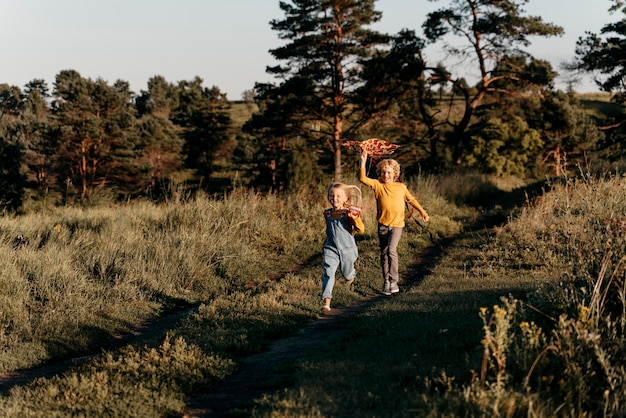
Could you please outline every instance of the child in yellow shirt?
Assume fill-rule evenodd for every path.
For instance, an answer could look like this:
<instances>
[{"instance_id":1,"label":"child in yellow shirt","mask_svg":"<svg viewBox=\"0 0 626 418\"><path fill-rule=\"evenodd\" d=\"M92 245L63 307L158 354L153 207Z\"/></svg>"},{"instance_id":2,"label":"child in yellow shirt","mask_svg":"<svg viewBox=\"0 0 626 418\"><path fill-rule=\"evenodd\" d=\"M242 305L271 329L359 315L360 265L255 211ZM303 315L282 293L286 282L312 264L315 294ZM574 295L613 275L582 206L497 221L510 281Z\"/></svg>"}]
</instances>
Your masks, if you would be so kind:
<instances>
[{"instance_id":1,"label":"child in yellow shirt","mask_svg":"<svg viewBox=\"0 0 626 418\"><path fill-rule=\"evenodd\" d=\"M378 234L380 249L380 260L384 282L382 293L388 295L399 292L398 282L399 278L398 269L398 256L397 249L405 222L405 202L415 208L421 215L424 222L428 222L429 216L416 199L410 192L404 183L398 181L400 174L400 165L396 160L386 159L379 162L377 168L379 180L367 178L366 171L367 152L363 150L360 155L360 165L359 180L364 184L372 188L375 195L377 207Z\"/></svg>"}]
</instances>

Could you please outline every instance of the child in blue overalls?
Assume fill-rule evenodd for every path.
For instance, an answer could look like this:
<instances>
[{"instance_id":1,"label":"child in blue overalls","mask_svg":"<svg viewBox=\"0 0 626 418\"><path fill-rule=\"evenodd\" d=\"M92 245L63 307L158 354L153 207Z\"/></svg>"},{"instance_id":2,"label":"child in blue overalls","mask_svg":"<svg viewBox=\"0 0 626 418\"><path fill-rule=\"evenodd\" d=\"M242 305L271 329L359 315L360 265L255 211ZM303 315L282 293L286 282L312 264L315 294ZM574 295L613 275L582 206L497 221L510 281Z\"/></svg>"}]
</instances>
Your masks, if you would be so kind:
<instances>
[{"instance_id":1,"label":"child in blue overalls","mask_svg":"<svg viewBox=\"0 0 626 418\"><path fill-rule=\"evenodd\" d=\"M340 269L346 284L351 285L356 275L354 265L358 257L358 253L354 233L364 233L364 225L360 215L359 207L352 206L356 202L351 202L351 189L359 189L355 186L349 186L342 183L334 183L329 186L328 193L328 200L331 205L324 213L326 224L326 239L323 250L324 264L322 282L322 298L323 302L322 311L326 313L330 311L330 302L335 282L335 274L338 267Z\"/></svg>"}]
</instances>

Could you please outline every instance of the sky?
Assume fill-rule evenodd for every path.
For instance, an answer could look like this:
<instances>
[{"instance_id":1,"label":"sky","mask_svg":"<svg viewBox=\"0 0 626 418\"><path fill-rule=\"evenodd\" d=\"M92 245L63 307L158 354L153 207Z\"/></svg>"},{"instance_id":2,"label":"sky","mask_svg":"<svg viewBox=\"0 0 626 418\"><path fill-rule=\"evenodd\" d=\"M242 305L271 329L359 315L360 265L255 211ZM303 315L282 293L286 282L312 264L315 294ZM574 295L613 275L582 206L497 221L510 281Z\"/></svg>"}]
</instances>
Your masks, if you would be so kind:
<instances>
[{"instance_id":1,"label":"sky","mask_svg":"<svg viewBox=\"0 0 626 418\"><path fill-rule=\"evenodd\" d=\"M112 84L117 80L126 80L136 94L147 89L148 79L158 74L173 83L200 77L207 87L217 86L231 100L240 100L244 91L253 89L255 82L275 81L265 72L266 66L276 64L268 51L285 44L269 26L271 20L285 18L277 0L0 0L0 82L21 87L35 79L44 79L51 89L56 75L63 70L70 69L78 71L82 77L94 79L100 78ZM548 60L558 72L562 62L573 60L576 40L587 31L597 33L605 24L619 20L620 16L608 14L611 0L531 0L523 7L529 14L563 27L565 32L563 37L536 39L528 50L537 58ZM382 19L371 28L393 35L404 29L411 29L421 36L421 26L427 13L447 5L447 0L377 0L376 9L382 12ZM578 92L596 91L589 78L575 88ZM439 59L439 49L426 49L428 59ZM557 88L566 88L565 82L557 80Z\"/></svg>"}]
</instances>

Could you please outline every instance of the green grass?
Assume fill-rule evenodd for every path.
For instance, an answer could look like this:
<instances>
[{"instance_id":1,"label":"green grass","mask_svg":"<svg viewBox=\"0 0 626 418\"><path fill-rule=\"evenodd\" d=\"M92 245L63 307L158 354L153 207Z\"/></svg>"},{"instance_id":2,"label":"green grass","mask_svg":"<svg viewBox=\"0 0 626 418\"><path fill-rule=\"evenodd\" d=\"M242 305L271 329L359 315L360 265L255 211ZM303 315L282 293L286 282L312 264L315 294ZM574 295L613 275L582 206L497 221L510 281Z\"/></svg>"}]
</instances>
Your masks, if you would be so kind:
<instances>
[{"instance_id":1,"label":"green grass","mask_svg":"<svg viewBox=\"0 0 626 418\"><path fill-rule=\"evenodd\" d=\"M139 203L117 208L83 209L64 208L50 213L0 219L0 293L2 300L0 342L4 349L0 355L0 370L7 371L35 366L50 360L73 355L99 346L113 335L130 331L136 324L171 310L213 299L215 295L242 290L265 281L266 276L313 255L321 239L313 228L308 232L297 231L301 222L321 225L314 212L303 209L299 219L292 219L291 201L240 192L223 201L210 201L204 196L190 202L176 202L161 206ZM290 227L291 238L283 241Z\"/></svg>"},{"instance_id":2,"label":"green grass","mask_svg":"<svg viewBox=\"0 0 626 418\"><path fill-rule=\"evenodd\" d=\"M619 177L567 179L561 183L525 186L522 182L473 176L454 178L419 177L410 181L430 215L429 233L409 220L399 248L404 281L403 291L372 306L354 320L347 336L294 364L289 382L255 401L245 415L264 416L566 416L597 415L605 410L618 415L624 408L626 381L620 368L623 361L624 261L626 257L624 180ZM111 336L166 311L196 304L198 309L163 336L99 356L75 369L16 388L0 399L0 416L161 416L181 411L190 397L233 373L241 357L264 350L274 339L290 334L318 315L320 304L321 246L324 236L321 213L326 204L322 187L314 198L263 196L239 190L222 199L200 198L157 206L143 202L115 208L77 209L0 220L2 334L4 371L32 365L97 347ZM360 255L354 289L336 286L332 305L341 307L379 291L381 285L372 195L364 191L366 233L358 238ZM443 253L414 268L409 264L430 246L449 242ZM488 198L496 203L477 210L462 206L463 201L484 202Z\"/></svg>"},{"instance_id":3,"label":"green grass","mask_svg":"<svg viewBox=\"0 0 626 418\"><path fill-rule=\"evenodd\" d=\"M523 417L621 416L625 409L626 377L622 366L624 359L624 338L626 234L624 178L614 177L607 179L572 179L549 188L549 192L521 211L505 226L465 233L453 242L433 268L407 292L385 300L357 319L350 333L345 339L298 363L294 385L257 400L253 416L363 416L392 417L415 416L449 417L502 416Z\"/></svg>"},{"instance_id":4,"label":"green grass","mask_svg":"<svg viewBox=\"0 0 626 418\"><path fill-rule=\"evenodd\" d=\"M326 206L324 191L308 202L294 196L262 196L239 189L221 200L201 196L190 201L173 201L160 206L139 202L112 208L68 208L0 220L0 250L3 254L3 301L0 363L5 371L27 368L99 348L115 335L130 331L138 324L172 310L199 304L197 312L182 321L165 336L98 357L77 369L15 389L0 401L1 416L130 416L155 416L180 410L188 396L232 372L239 357L264 349L273 339L289 334L318 315L320 304L321 250L324 234L322 211ZM364 202L367 233L357 238L363 250L357 266L361 276L352 291L338 285L333 300L334 306L342 306L380 289L374 230L374 203L371 196ZM442 214L433 216L433 223L454 231L456 222ZM406 240L403 251L427 244L423 236ZM142 408L129 412L130 405L142 404ZM182 372L194 369L194 378ZM183 356L181 349L194 355Z\"/></svg>"}]
</instances>

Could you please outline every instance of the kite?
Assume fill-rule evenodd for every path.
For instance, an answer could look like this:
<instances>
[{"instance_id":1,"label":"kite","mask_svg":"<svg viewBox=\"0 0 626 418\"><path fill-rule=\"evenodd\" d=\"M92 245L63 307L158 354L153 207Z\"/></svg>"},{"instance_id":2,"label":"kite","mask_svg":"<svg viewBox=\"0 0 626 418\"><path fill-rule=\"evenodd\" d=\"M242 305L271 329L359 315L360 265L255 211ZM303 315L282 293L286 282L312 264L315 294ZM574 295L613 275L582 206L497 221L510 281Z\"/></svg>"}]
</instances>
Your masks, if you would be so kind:
<instances>
[{"instance_id":1,"label":"kite","mask_svg":"<svg viewBox=\"0 0 626 418\"><path fill-rule=\"evenodd\" d=\"M393 153L399 146L386 141L375 138L371 138L361 142L357 141L344 141L342 145L348 149L352 149L360 153L362 150L366 151L369 156L373 159L377 159L383 156Z\"/></svg>"}]
</instances>

